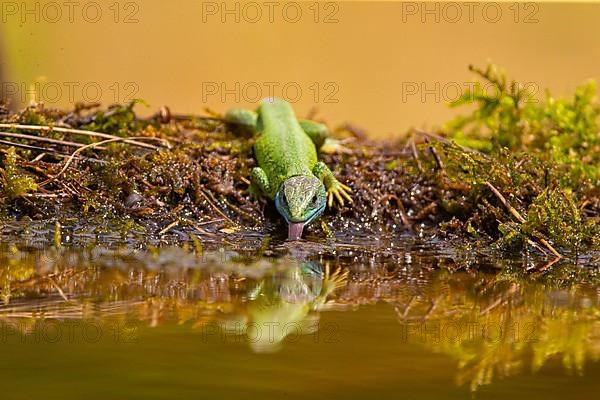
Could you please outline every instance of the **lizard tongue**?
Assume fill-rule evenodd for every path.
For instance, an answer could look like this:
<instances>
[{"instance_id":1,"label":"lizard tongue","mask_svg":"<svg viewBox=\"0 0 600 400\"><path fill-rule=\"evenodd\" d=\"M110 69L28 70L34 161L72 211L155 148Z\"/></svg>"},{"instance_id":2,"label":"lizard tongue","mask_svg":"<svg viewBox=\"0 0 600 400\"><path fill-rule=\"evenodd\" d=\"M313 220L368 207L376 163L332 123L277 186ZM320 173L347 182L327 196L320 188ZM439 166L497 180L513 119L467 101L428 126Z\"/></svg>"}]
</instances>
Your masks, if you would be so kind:
<instances>
[{"instance_id":1,"label":"lizard tongue","mask_svg":"<svg viewBox=\"0 0 600 400\"><path fill-rule=\"evenodd\" d=\"M303 230L305 223L303 222L289 222L288 225L288 240L300 240L302 235Z\"/></svg>"}]
</instances>

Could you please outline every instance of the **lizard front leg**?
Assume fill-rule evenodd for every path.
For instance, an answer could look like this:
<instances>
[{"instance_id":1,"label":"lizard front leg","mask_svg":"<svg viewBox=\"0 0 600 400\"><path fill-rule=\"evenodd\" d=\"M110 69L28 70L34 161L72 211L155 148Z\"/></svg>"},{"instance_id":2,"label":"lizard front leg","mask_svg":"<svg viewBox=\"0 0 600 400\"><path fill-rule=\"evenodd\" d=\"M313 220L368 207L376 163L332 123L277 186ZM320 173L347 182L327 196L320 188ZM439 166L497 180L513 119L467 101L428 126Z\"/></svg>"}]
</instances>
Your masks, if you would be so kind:
<instances>
[{"instance_id":1,"label":"lizard front leg","mask_svg":"<svg viewBox=\"0 0 600 400\"><path fill-rule=\"evenodd\" d=\"M313 174L322 181L327 190L328 200L328 206L332 208L334 196L340 205L340 206L344 206L344 198L351 204L352 200L349 194L353 191L347 186L338 181L324 162L318 162L313 169Z\"/></svg>"},{"instance_id":2,"label":"lizard front leg","mask_svg":"<svg viewBox=\"0 0 600 400\"><path fill-rule=\"evenodd\" d=\"M261 194L267 196L271 192L270 183L268 177L264 170L260 167L254 167L251 171L251 178L250 195L255 198L259 198Z\"/></svg>"}]
</instances>

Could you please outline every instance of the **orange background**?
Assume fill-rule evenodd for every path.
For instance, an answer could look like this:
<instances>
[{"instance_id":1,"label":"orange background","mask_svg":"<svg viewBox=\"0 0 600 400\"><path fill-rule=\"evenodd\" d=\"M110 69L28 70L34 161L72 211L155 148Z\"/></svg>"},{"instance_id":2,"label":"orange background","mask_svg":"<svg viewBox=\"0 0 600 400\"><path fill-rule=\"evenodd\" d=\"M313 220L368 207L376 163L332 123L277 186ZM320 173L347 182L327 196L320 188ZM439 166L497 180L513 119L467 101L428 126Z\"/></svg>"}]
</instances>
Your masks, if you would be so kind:
<instances>
[{"instance_id":1,"label":"orange background","mask_svg":"<svg viewBox=\"0 0 600 400\"><path fill-rule=\"evenodd\" d=\"M151 108L139 110L147 114L162 105L169 105L175 112L202 113L205 106L220 112L232 106L253 106L253 101L270 93L293 100L299 114L304 115L316 105L319 117L333 124L350 121L376 136L400 135L410 126L431 127L448 119L455 111L447 109L446 103L467 87L473 76L467 70L468 63L483 66L490 60L506 68L511 76L533 84L541 95L547 86L558 95L571 93L576 85L589 78L596 77L600 67L600 4L546 4L502 3L499 16L496 8L478 2L470 16L468 6L458 3L341 2L337 3L301 2L286 6L287 14L282 11L286 2L276 2L271 22L264 2L257 2L262 16L257 19L256 6L228 1L229 14L223 14L223 2L177 1L117 2L111 1L98 1L102 14L97 23L84 20L82 3L75 9L72 23L63 6L63 17L57 22L49 21L55 16L51 8L44 9L45 2L27 2L33 13L23 16L21 10L3 10L1 71L3 80L3 95L10 94L13 106L21 105L34 96L52 106L69 107L75 100L126 101L130 95L146 100ZM302 12L300 20L293 22L298 7ZM94 19L93 9L88 9L87 19Z\"/></svg>"}]
</instances>

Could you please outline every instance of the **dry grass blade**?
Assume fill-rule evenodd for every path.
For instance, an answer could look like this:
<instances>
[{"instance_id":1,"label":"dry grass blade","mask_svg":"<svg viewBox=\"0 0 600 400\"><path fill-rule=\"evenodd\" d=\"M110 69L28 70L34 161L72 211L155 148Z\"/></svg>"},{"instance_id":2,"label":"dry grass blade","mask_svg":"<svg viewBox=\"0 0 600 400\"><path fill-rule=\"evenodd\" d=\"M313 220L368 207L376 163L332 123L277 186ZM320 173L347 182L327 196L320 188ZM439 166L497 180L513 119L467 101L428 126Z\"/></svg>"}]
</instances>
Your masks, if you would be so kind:
<instances>
[{"instance_id":1,"label":"dry grass blade","mask_svg":"<svg viewBox=\"0 0 600 400\"><path fill-rule=\"evenodd\" d=\"M21 148L41 151L55 155L64 155L60 153L55 152L50 149L38 146L28 145L29 144L16 143L9 141L0 139L0 144L3 144L8 146Z\"/></svg>"},{"instance_id":2,"label":"dry grass blade","mask_svg":"<svg viewBox=\"0 0 600 400\"><path fill-rule=\"evenodd\" d=\"M414 140L414 138L410 138L409 144L411 151L413 157L416 163L418 169L421 173L423 172L423 168L421 164L416 146Z\"/></svg>"},{"instance_id":3,"label":"dry grass blade","mask_svg":"<svg viewBox=\"0 0 600 400\"><path fill-rule=\"evenodd\" d=\"M80 148L73 152L66 162L62 169L54 176L46 180L37 186L44 186L52 182L62 175L68 168L69 166L79 153L85 150L100 146L106 144L116 142L128 142L139 140L153 140L156 138L148 138L140 137L135 139L117 138L110 139L87 145Z\"/></svg>"},{"instance_id":4,"label":"dry grass blade","mask_svg":"<svg viewBox=\"0 0 600 400\"><path fill-rule=\"evenodd\" d=\"M55 280L50 277L47 277L48 280L55 288L59 294L63 299L63 300L68 302L69 300L68 298L62 289Z\"/></svg>"},{"instance_id":5,"label":"dry grass blade","mask_svg":"<svg viewBox=\"0 0 600 400\"><path fill-rule=\"evenodd\" d=\"M439 170L440 170L445 173L444 169L444 165L439 155L436 150L433 146L430 146L429 149L434 159ZM424 139L426 143L430 143L429 137L425 137Z\"/></svg>"},{"instance_id":6,"label":"dry grass blade","mask_svg":"<svg viewBox=\"0 0 600 400\"><path fill-rule=\"evenodd\" d=\"M49 148L47 148L36 146L18 143L14 143L10 141L0 140L0 143L11 147L15 147L27 149L32 150L41 151L37 158L41 156L50 155L54 157L62 158L66 158L71 156L70 154L66 154L58 152ZM75 160L84 160L90 162L101 164L107 164L107 161L94 158L90 157L76 157ZM34 159L29 165L30 165L40 159ZM0 152L5 153L6 151L0 148Z\"/></svg>"},{"instance_id":7,"label":"dry grass blade","mask_svg":"<svg viewBox=\"0 0 600 400\"><path fill-rule=\"evenodd\" d=\"M109 139L122 139L123 142L136 146L157 150L160 147L146 143L140 143L135 140L140 138L121 138L117 136L105 133L69 128L46 126L30 125L12 124L0 123L0 128L5 129L17 129L34 131L51 132L53 131L62 133L73 134ZM167 147L169 147L167 141L159 138L150 138L162 142Z\"/></svg>"},{"instance_id":8,"label":"dry grass blade","mask_svg":"<svg viewBox=\"0 0 600 400\"><path fill-rule=\"evenodd\" d=\"M509 211L521 224L526 222L525 218L513 207L509 204L505 197L489 182L485 182L486 185ZM547 240L543 238L537 239L554 255L558 258L561 258L562 256Z\"/></svg>"},{"instance_id":9,"label":"dry grass blade","mask_svg":"<svg viewBox=\"0 0 600 400\"><path fill-rule=\"evenodd\" d=\"M171 223L159 232L159 235L162 235L166 233L171 229L179 224L179 221L177 220Z\"/></svg>"},{"instance_id":10,"label":"dry grass blade","mask_svg":"<svg viewBox=\"0 0 600 400\"><path fill-rule=\"evenodd\" d=\"M562 258L562 255L552 246L550 244L546 239L542 238L539 239L539 240L543 245L547 247L550 252L557 257L557 260L555 261L558 261L558 259Z\"/></svg>"},{"instance_id":11,"label":"dry grass blade","mask_svg":"<svg viewBox=\"0 0 600 400\"><path fill-rule=\"evenodd\" d=\"M430 139L450 145L456 146L462 150L468 153L472 153L487 158L485 159L490 159L490 156L478 150L468 147L459 144L455 141L439 135L429 132L418 129L414 129L416 133L424 137L424 139Z\"/></svg>"},{"instance_id":12,"label":"dry grass blade","mask_svg":"<svg viewBox=\"0 0 600 400\"><path fill-rule=\"evenodd\" d=\"M203 190L199 190L198 192L216 212L220 214L224 219L228 221L231 225L236 226L237 224L233 221L216 206L209 198L204 192Z\"/></svg>"},{"instance_id":13,"label":"dry grass blade","mask_svg":"<svg viewBox=\"0 0 600 400\"><path fill-rule=\"evenodd\" d=\"M522 223L526 222L526 221L516 209L510 205L506 199L491 183L487 182L485 182L486 185L509 211L520 223Z\"/></svg>"},{"instance_id":14,"label":"dry grass blade","mask_svg":"<svg viewBox=\"0 0 600 400\"><path fill-rule=\"evenodd\" d=\"M81 147L85 146L84 144L67 141L45 137L16 133L4 132L0 132L0 137L7 137L21 139L30 140L38 142L42 142L60 145L72 147Z\"/></svg>"}]
</instances>

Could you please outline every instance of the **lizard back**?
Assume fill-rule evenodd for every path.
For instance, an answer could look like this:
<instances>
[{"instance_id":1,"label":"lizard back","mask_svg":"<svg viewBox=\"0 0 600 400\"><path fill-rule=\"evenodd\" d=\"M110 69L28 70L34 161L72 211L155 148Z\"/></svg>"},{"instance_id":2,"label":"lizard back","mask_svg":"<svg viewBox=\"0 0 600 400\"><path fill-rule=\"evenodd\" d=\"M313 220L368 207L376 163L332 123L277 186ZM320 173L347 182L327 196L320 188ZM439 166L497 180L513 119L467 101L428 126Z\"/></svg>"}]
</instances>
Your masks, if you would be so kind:
<instances>
[{"instance_id":1,"label":"lizard back","mask_svg":"<svg viewBox=\"0 0 600 400\"><path fill-rule=\"evenodd\" d=\"M258 111L258 137L254 145L254 153L259 165L266 173L271 186L269 197L274 198L282 183L290 177L298 175L312 175L312 170L317 162L317 150L311 139L302 129L298 122L291 106L282 99L269 99L262 102Z\"/></svg>"}]
</instances>

